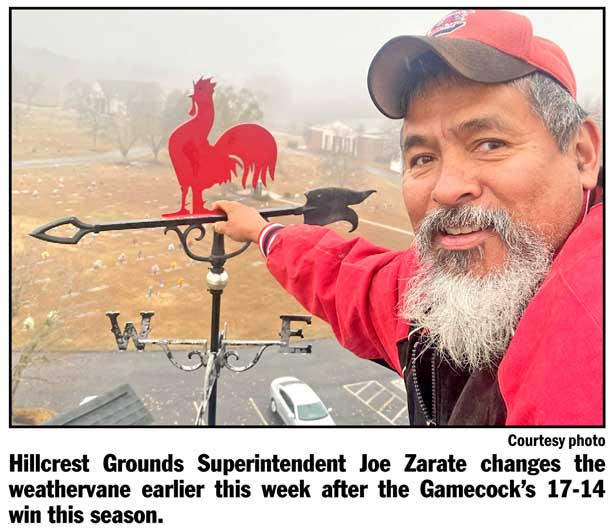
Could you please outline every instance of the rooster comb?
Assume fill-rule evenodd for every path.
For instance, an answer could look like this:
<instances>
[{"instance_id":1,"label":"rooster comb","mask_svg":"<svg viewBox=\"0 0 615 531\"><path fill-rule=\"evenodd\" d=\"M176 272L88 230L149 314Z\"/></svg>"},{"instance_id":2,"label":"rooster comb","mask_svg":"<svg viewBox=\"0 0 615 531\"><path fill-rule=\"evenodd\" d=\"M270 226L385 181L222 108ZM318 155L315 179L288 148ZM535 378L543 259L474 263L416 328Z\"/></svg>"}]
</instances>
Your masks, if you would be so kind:
<instances>
[{"instance_id":1,"label":"rooster comb","mask_svg":"<svg viewBox=\"0 0 615 531\"><path fill-rule=\"evenodd\" d=\"M213 91L213 90L216 85L216 83L214 82L212 77L205 79L202 76L198 81L194 82L193 80L193 86L194 90L202 90L209 89Z\"/></svg>"}]
</instances>

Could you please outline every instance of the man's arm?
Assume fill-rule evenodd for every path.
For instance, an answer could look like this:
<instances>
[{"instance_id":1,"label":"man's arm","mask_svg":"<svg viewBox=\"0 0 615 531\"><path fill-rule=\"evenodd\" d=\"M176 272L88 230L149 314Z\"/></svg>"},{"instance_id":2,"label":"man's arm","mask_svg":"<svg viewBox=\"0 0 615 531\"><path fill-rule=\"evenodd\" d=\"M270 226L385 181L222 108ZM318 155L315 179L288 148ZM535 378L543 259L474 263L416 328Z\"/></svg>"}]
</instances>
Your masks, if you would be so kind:
<instances>
[{"instance_id":1,"label":"man's arm","mask_svg":"<svg viewBox=\"0 0 615 531\"><path fill-rule=\"evenodd\" d=\"M388 250L374 245L361 238L346 240L330 229L305 225L291 225L280 230L268 247L267 265L274 276L307 310L328 322L342 345L361 357L384 359L400 373L396 342L407 334L407 326L397 318L397 305L412 267L413 254ZM256 210L236 202L220 201L212 206L226 211L229 221L216 223L215 230L236 240L257 242L267 223Z\"/></svg>"}]
</instances>

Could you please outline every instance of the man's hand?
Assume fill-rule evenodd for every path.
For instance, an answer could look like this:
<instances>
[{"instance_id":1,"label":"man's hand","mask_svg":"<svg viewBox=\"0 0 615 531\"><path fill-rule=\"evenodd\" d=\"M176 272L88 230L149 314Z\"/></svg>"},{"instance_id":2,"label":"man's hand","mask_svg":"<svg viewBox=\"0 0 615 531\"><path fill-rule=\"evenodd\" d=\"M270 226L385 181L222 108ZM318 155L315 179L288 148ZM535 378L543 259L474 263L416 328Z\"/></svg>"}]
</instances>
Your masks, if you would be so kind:
<instances>
[{"instance_id":1,"label":"man's hand","mask_svg":"<svg viewBox=\"0 0 615 531\"><path fill-rule=\"evenodd\" d=\"M225 235L238 242L257 242L261 230L269 223L263 218L262 218L256 209L235 201L220 200L212 204L211 209L219 209L225 212L229 221L222 221L214 223L214 228L215 232Z\"/></svg>"}]
</instances>

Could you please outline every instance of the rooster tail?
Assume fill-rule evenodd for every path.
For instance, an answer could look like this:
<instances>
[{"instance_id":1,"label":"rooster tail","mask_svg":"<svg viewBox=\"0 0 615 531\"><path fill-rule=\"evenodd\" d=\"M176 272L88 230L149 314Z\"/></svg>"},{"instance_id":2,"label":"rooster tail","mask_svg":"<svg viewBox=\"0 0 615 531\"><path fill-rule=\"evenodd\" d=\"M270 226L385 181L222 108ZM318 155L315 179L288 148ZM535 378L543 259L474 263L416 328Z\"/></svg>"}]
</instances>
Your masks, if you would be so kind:
<instances>
[{"instance_id":1,"label":"rooster tail","mask_svg":"<svg viewBox=\"0 0 615 531\"><path fill-rule=\"evenodd\" d=\"M252 164L248 166L244 166L241 178L243 188L246 188L246 184L250 175L252 175L252 187L255 188L257 187L259 180L265 186L267 186L267 174L269 174L272 181L274 180L275 174L274 176L275 169L274 167L266 166L259 166L255 164Z\"/></svg>"},{"instance_id":2,"label":"rooster tail","mask_svg":"<svg viewBox=\"0 0 615 531\"><path fill-rule=\"evenodd\" d=\"M227 157L234 162L230 165L236 169L237 163L241 166L241 179L243 188L246 188L249 176L252 175L252 187L256 188L260 180L266 187L268 173L271 180L275 179L275 168L277 160L277 146L271 133L261 126L256 124L240 124L229 129L220 136L214 147L217 153ZM227 178L230 179L231 173Z\"/></svg>"}]
</instances>

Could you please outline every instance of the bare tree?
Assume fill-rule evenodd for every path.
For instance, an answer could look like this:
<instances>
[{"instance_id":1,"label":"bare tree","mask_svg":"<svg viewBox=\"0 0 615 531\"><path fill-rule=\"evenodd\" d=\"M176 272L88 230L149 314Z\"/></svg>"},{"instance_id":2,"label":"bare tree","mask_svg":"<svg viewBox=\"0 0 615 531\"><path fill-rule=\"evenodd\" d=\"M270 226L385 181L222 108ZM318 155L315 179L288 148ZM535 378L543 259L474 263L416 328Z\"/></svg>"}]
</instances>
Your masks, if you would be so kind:
<instances>
[{"instance_id":1,"label":"bare tree","mask_svg":"<svg viewBox=\"0 0 615 531\"><path fill-rule=\"evenodd\" d=\"M231 86L217 88L214 94L215 118L214 125L209 139L212 143L227 129L239 123L257 122L261 122L263 118L263 113L256 97L250 90L243 88L237 91Z\"/></svg>"},{"instance_id":2,"label":"bare tree","mask_svg":"<svg viewBox=\"0 0 615 531\"><path fill-rule=\"evenodd\" d=\"M18 70L12 70L11 85L12 99L16 101L26 102L26 112L30 111L33 97L40 91L44 83L41 76Z\"/></svg>"},{"instance_id":3,"label":"bare tree","mask_svg":"<svg viewBox=\"0 0 615 531\"><path fill-rule=\"evenodd\" d=\"M26 114L24 108L18 104L12 103L11 106L11 117L12 133L15 135L19 135L22 124Z\"/></svg>"},{"instance_id":4,"label":"bare tree","mask_svg":"<svg viewBox=\"0 0 615 531\"><path fill-rule=\"evenodd\" d=\"M109 128L109 120L107 116L94 107L84 107L83 112L85 117L85 121L90 130L90 134L92 135L93 143L93 149L97 150L97 142L100 135Z\"/></svg>"},{"instance_id":5,"label":"bare tree","mask_svg":"<svg viewBox=\"0 0 615 531\"><path fill-rule=\"evenodd\" d=\"M85 121L91 107L88 100L89 96L89 84L79 79L74 79L63 87L62 98L62 104L64 109L71 109L77 111L78 115L78 125L81 126Z\"/></svg>"},{"instance_id":6,"label":"bare tree","mask_svg":"<svg viewBox=\"0 0 615 531\"><path fill-rule=\"evenodd\" d=\"M323 175L329 181L336 184L338 186L343 187L351 183L358 177L359 173L357 169L356 162L351 155L344 153L326 153L321 161L321 166Z\"/></svg>"},{"instance_id":7,"label":"bare tree","mask_svg":"<svg viewBox=\"0 0 615 531\"><path fill-rule=\"evenodd\" d=\"M127 116L118 115L114 115L109 119L110 127L110 131L122 156L126 159L131 148L132 148L139 138L139 132L135 129L134 125Z\"/></svg>"},{"instance_id":8,"label":"bare tree","mask_svg":"<svg viewBox=\"0 0 615 531\"><path fill-rule=\"evenodd\" d=\"M23 327L28 331L28 339L20 346L18 362L13 366L11 376L11 395L14 404L15 395L20 384L24 378L23 373L35 358L36 354L43 346L48 347L52 338L52 333L55 331L59 316L58 309L50 310L42 324L37 325L31 316L24 318L24 308L35 306L38 292L32 288L36 278L35 259L32 251L13 253L11 265L11 323L14 335L18 328Z\"/></svg>"},{"instance_id":9,"label":"bare tree","mask_svg":"<svg viewBox=\"0 0 615 531\"><path fill-rule=\"evenodd\" d=\"M56 325L60 315L55 311L50 311L42 325L38 326L31 331L31 336L27 342L20 348L18 361L13 367L11 373L11 396L14 401L17 390L24 377L23 373L31 364L34 360L36 353L44 346L48 348L50 343L49 341L52 334L56 329Z\"/></svg>"},{"instance_id":10,"label":"bare tree","mask_svg":"<svg viewBox=\"0 0 615 531\"><path fill-rule=\"evenodd\" d=\"M97 104L91 101L90 96L90 84L80 79L74 79L63 87L62 100L63 109L71 109L77 111L77 121L78 125L87 127L92 137L93 145L93 149L96 150L99 137L108 126L108 117Z\"/></svg>"},{"instance_id":11,"label":"bare tree","mask_svg":"<svg viewBox=\"0 0 615 531\"><path fill-rule=\"evenodd\" d=\"M111 131L116 144L125 159L130 150L138 140L143 139L150 145L156 158L163 144L163 136L160 126L160 117L162 109L162 91L158 83L137 83L129 85L124 81L123 86L124 107L110 116Z\"/></svg>"},{"instance_id":12,"label":"bare tree","mask_svg":"<svg viewBox=\"0 0 615 531\"><path fill-rule=\"evenodd\" d=\"M162 107L158 98L154 99L150 98L145 101L135 119L141 122L140 126L143 132L143 137L152 151L155 160L157 161L159 153L166 144L170 133L179 125L188 119L188 94L177 90L170 93L166 98L164 103L164 107Z\"/></svg>"},{"instance_id":13,"label":"bare tree","mask_svg":"<svg viewBox=\"0 0 615 531\"><path fill-rule=\"evenodd\" d=\"M181 124L190 118L188 113L189 107L189 96L188 92L184 91L175 90L168 95L165 101L164 108L160 117L160 126L163 140L166 143L171 132Z\"/></svg>"}]
</instances>

